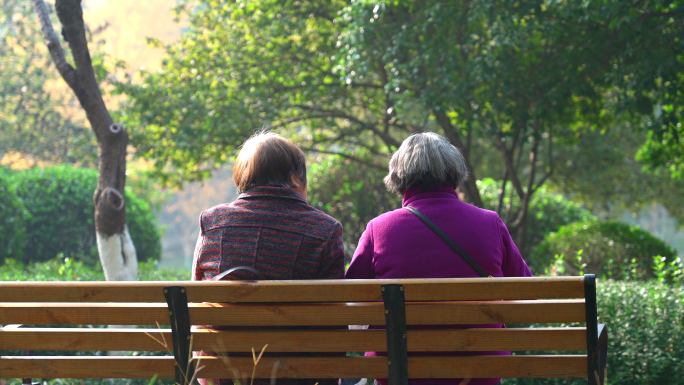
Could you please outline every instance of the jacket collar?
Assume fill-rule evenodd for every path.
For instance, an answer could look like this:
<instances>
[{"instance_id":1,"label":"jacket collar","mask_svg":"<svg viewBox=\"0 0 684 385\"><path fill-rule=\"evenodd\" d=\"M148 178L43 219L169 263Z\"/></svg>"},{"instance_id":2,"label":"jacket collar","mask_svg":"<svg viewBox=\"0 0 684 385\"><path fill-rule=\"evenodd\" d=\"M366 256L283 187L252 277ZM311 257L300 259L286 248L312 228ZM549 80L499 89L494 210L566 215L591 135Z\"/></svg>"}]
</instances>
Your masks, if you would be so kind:
<instances>
[{"instance_id":1,"label":"jacket collar","mask_svg":"<svg viewBox=\"0 0 684 385\"><path fill-rule=\"evenodd\" d=\"M291 199L307 205L309 204L304 197L292 188L273 186L256 186L240 194L237 199L256 199L260 198L281 199Z\"/></svg>"},{"instance_id":2,"label":"jacket collar","mask_svg":"<svg viewBox=\"0 0 684 385\"><path fill-rule=\"evenodd\" d=\"M437 198L451 198L459 200L456 190L452 187L447 185L445 185L433 190L422 190L421 187L415 187L408 190L405 192L402 203L402 207L406 206L414 202L422 199Z\"/></svg>"}]
</instances>

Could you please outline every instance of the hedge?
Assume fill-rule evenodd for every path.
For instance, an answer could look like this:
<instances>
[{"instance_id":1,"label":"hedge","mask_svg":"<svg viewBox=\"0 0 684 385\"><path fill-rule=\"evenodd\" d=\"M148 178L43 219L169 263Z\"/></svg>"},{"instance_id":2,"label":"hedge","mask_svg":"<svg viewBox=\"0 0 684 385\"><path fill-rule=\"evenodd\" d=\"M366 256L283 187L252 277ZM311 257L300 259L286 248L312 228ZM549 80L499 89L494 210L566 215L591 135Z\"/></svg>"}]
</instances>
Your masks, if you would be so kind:
<instances>
[{"instance_id":1,"label":"hedge","mask_svg":"<svg viewBox=\"0 0 684 385\"><path fill-rule=\"evenodd\" d=\"M662 241L635 226L613 221L595 221L580 222L561 227L557 232L548 234L542 243L537 246L533 252L533 260L542 261L548 265L554 263L554 256L563 256L563 263L559 265L558 275L577 275L582 270L595 274L599 277L621 279L649 279L654 277L654 257L660 256L666 258L662 261L668 264L676 258L676 252Z\"/></svg>"},{"instance_id":2,"label":"hedge","mask_svg":"<svg viewBox=\"0 0 684 385\"><path fill-rule=\"evenodd\" d=\"M25 209L24 213L7 214L6 221L20 221L23 217L26 241L21 250L15 249L0 254L0 260L11 258L24 262L50 260L59 255L80 260L92 265L99 263L95 234L93 193L97 185L97 171L92 169L77 168L69 166L59 166L4 174L14 193ZM161 238L156 222L153 211L145 201L136 197L127 189L125 193L126 199L127 223L140 261L159 258L161 254Z\"/></svg>"},{"instance_id":3,"label":"hedge","mask_svg":"<svg viewBox=\"0 0 684 385\"><path fill-rule=\"evenodd\" d=\"M59 257L49 261L24 263L11 259L7 259L4 265L0 266L0 281L105 281L104 273L101 267L88 265L81 261L68 258ZM139 262L138 281L164 281L191 280L191 274L188 269L160 269L158 261L150 259L144 262Z\"/></svg>"},{"instance_id":4,"label":"hedge","mask_svg":"<svg viewBox=\"0 0 684 385\"><path fill-rule=\"evenodd\" d=\"M24 219L27 214L23 205L16 195L13 187L10 181L11 177L9 170L0 169L0 256L5 255L21 255L25 244L25 234Z\"/></svg>"}]
</instances>

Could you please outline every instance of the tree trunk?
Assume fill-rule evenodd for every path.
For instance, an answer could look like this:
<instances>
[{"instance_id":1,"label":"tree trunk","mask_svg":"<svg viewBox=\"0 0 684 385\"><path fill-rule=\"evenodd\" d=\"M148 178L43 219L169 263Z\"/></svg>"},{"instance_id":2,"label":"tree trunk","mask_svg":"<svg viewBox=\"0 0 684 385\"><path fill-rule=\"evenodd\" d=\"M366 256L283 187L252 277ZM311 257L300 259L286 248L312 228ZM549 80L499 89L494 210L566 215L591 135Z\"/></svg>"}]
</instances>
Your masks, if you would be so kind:
<instances>
[{"instance_id":1,"label":"tree trunk","mask_svg":"<svg viewBox=\"0 0 684 385\"><path fill-rule=\"evenodd\" d=\"M451 141L451 143L460 149L463 155L469 175L468 179L463 183L462 187L468 202L478 207L483 208L484 204L481 198L477 184L477 180L474 168L470 160L470 143L468 142L464 143L458 130L451 122L448 116L441 112L437 111L433 111L437 121L444 130L447 138Z\"/></svg>"},{"instance_id":2,"label":"tree trunk","mask_svg":"<svg viewBox=\"0 0 684 385\"><path fill-rule=\"evenodd\" d=\"M70 47L76 68L72 67L66 60L58 38L52 26L47 8L43 0L33 0L34 7L38 15L41 26L51 57L61 76L72 90L78 99L96 136L98 144L98 184L94 194L96 237L100 259L107 280L137 280L137 260L136 251L126 225L126 215L124 194L126 171L126 148L128 141L128 134L122 126L114 123L107 109L99 89L88 48L82 9L80 0L57 0L55 6L58 17L62 25L62 34Z\"/></svg>"}]
</instances>

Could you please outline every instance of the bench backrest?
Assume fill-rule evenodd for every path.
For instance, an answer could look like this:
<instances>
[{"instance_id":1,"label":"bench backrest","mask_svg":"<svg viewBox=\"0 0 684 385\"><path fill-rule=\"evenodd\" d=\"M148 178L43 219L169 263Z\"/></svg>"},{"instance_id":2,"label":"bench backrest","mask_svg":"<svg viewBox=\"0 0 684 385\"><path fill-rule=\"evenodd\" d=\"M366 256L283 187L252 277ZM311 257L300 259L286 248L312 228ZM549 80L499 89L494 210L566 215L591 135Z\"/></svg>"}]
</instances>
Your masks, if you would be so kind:
<instances>
[{"instance_id":1,"label":"bench backrest","mask_svg":"<svg viewBox=\"0 0 684 385\"><path fill-rule=\"evenodd\" d=\"M266 352L276 356L264 356L256 368L256 378L389 378L392 385L406 384L409 378L489 378L493 377L588 378L591 385L604 383L606 331L597 324L595 279L589 275L584 277L438 279L206 282L0 282L0 324L47 325L149 325L154 329L56 328L3 327L0 331L0 348L4 350L151 351L174 351L174 357L52 357L0 357L0 378L152 378L176 378L181 384L190 349L225 352L230 357L202 357L199 376L210 378L233 378L236 373L252 375L253 357L231 357L231 354L258 351L267 344ZM586 327L433 329L407 330L409 325L493 324L497 323L517 324L534 323L586 323ZM421 352L465 351L472 352L497 350L524 351L580 351L573 355L531 355L450 357L420 356ZM387 351L389 357L277 356L277 353L360 352L364 351ZM306 329L301 326L338 326L342 325L387 325L387 330ZM191 330L190 325L222 325L240 327L235 330ZM172 329L155 329L157 325L171 325ZM407 351L417 355L407 357Z\"/></svg>"}]
</instances>

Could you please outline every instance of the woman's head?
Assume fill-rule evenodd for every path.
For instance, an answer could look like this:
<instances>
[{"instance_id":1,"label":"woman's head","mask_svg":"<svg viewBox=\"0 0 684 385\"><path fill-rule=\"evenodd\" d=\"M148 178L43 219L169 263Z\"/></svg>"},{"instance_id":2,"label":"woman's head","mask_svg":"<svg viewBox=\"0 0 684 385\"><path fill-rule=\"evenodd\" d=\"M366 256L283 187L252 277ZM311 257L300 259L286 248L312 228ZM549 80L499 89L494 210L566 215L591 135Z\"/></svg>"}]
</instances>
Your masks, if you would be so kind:
<instances>
[{"instance_id":1,"label":"woman's head","mask_svg":"<svg viewBox=\"0 0 684 385\"><path fill-rule=\"evenodd\" d=\"M244 143L237 157L233 170L233 178L239 192L241 193L254 187L268 185L294 188L298 191L305 193L307 184L306 173L306 162L304 153L291 141L271 132L263 132L254 135Z\"/></svg>"},{"instance_id":2,"label":"woman's head","mask_svg":"<svg viewBox=\"0 0 684 385\"><path fill-rule=\"evenodd\" d=\"M435 189L443 185L448 185L455 188L467 179L468 174L464 159L461 153L457 148L450 144L448 140L440 135L429 132L412 135L404 141L400 147L393 155L390 161L389 172L384 181L388 189L400 195L406 190L419 186L424 189Z\"/></svg>"}]
</instances>

